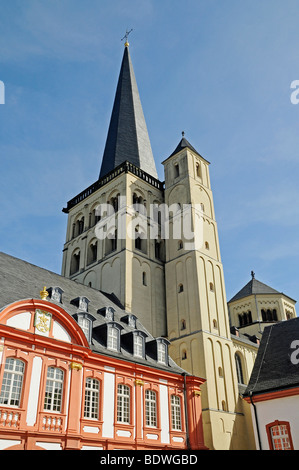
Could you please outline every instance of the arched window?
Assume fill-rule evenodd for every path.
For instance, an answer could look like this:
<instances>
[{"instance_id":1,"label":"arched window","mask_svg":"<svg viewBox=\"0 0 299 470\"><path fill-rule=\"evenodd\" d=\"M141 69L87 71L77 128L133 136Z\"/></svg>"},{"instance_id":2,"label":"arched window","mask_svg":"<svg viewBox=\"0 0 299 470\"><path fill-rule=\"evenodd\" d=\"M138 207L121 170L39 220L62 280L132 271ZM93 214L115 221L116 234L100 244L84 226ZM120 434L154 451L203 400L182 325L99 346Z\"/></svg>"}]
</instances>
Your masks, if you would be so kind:
<instances>
[{"instance_id":1,"label":"arched window","mask_svg":"<svg viewBox=\"0 0 299 470\"><path fill-rule=\"evenodd\" d=\"M107 235L106 240L106 248L105 253L108 254L112 253L112 252L117 250L117 240L118 236L117 234L117 230L115 229Z\"/></svg>"},{"instance_id":2,"label":"arched window","mask_svg":"<svg viewBox=\"0 0 299 470\"><path fill-rule=\"evenodd\" d=\"M97 241L91 242L88 248L87 259L87 264L90 264L96 261L97 259L97 252L98 246Z\"/></svg>"},{"instance_id":3,"label":"arched window","mask_svg":"<svg viewBox=\"0 0 299 470\"><path fill-rule=\"evenodd\" d=\"M213 292L214 292L214 285L211 281L209 284L210 291Z\"/></svg>"},{"instance_id":4,"label":"arched window","mask_svg":"<svg viewBox=\"0 0 299 470\"><path fill-rule=\"evenodd\" d=\"M268 321L272 322L277 321L278 317L277 316L277 310L275 309L271 310L271 309L264 310L266 309L262 309L261 311L262 315L262 321Z\"/></svg>"},{"instance_id":5,"label":"arched window","mask_svg":"<svg viewBox=\"0 0 299 470\"><path fill-rule=\"evenodd\" d=\"M70 275L72 275L78 272L80 267L80 251L74 252L71 258L70 271Z\"/></svg>"},{"instance_id":6,"label":"arched window","mask_svg":"<svg viewBox=\"0 0 299 470\"><path fill-rule=\"evenodd\" d=\"M187 358L187 351L184 349L182 352L181 360L182 358L182 360L186 360Z\"/></svg>"},{"instance_id":7,"label":"arched window","mask_svg":"<svg viewBox=\"0 0 299 470\"><path fill-rule=\"evenodd\" d=\"M147 249L147 242L145 234L138 224L135 228L135 248L143 252L144 253L146 253Z\"/></svg>"},{"instance_id":8,"label":"arched window","mask_svg":"<svg viewBox=\"0 0 299 470\"><path fill-rule=\"evenodd\" d=\"M182 319L181 322L181 330L185 330L186 328L186 323L185 319Z\"/></svg>"},{"instance_id":9,"label":"arched window","mask_svg":"<svg viewBox=\"0 0 299 470\"><path fill-rule=\"evenodd\" d=\"M155 240L155 258L161 260L161 256L162 250L161 251L162 242L157 240Z\"/></svg>"},{"instance_id":10,"label":"arched window","mask_svg":"<svg viewBox=\"0 0 299 470\"><path fill-rule=\"evenodd\" d=\"M238 383L240 384L244 384L244 378L243 374L242 363L240 355L237 353L236 352L235 357L236 368Z\"/></svg>"},{"instance_id":11,"label":"arched window","mask_svg":"<svg viewBox=\"0 0 299 470\"><path fill-rule=\"evenodd\" d=\"M85 390L84 415L85 418L94 419L99 419L99 400L100 384L98 380L88 377L87 379L86 377Z\"/></svg>"},{"instance_id":12,"label":"arched window","mask_svg":"<svg viewBox=\"0 0 299 470\"><path fill-rule=\"evenodd\" d=\"M143 272L142 275L142 284L145 286L147 286L147 277L146 272Z\"/></svg>"},{"instance_id":13,"label":"arched window","mask_svg":"<svg viewBox=\"0 0 299 470\"><path fill-rule=\"evenodd\" d=\"M0 404L14 406L19 407L20 405L23 381L25 366L24 362L18 359L12 358L10 357L6 359L0 396Z\"/></svg>"},{"instance_id":14,"label":"arched window","mask_svg":"<svg viewBox=\"0 0 299 470\"><path fill-rule=\"evenodd\" d=\"M201 177L201 172L200 165L197 161L196 166L196 175L197 177Z\"/></svg>"},{"instance_id":15,"label":"arched window","mask_svg":"<svg viewBox=\"0 0 299 470\"><path fill-rule=\"evenodd\" d=\"M223 411L227 411L227 406L225 400L223 400L222 403L222 409Z\"/></svg>"},{"instance_id":16,"label":"arched window","mask_svg":"<svg viewBox=\"0 0 299 470\"><path fill-rule=\"evenodd\" d=\"M238 315L239 323L239 325L240 327L248 325L252 323L252 315L251 311L249 311Z\"/></svg>"},{"instance_id":17,"label":"arched window","mask_svg":"<svg viewBox=\"0 0 299 470\"><path fill-rule=\"evenodd\" d=\"M291 434L290 423L285 421L280 421L276 421L268 424L266 427L270 450L294 450L292 438Z\"/></svg>"},{"instance_id":18,"label":"arched window","mask_svg":"<svg viewBox=\"0 0 299 470\"><path fill-rule=\"evenodd\" d=\"M178 289L178 293L180 293L184 291L184 289L183 284L179 284Z\"/></svg>"},{"instance_id":19,"label":"arched window","mask_svg":"<svg viewBox=\"0 0 299 470\"><path fill-rule=\"evenodd\" d=\"M180 170L179 165L177 162L174 166L175 176L175 178L179 177L180 173Z\"/></svg>"},{"instance_id":20,"label":"arched window","mask_svg":"<svg viewBox=\"0 0 299 470\"><path fill-rule=\"evenodd\" d=\"M119 196L121 195L117 194L116 196L111 198L110 201L107 202L111 205L112 205L113 209L115 213L118 211L119 207Z\"/></svg>"},{"instance_id":21,"label":"arched window","mask_svg":"<svg viewBox=\"0 0 299 470\"><path fill-rule=\"evenodd\" d=\"M183 242L184 241L180 240L178 242L178 250L179 250L183 249Z\"/></svg>"},{"instance_id":22,"label":"arched window","mask_svg":"<svg viewBox=\"0 0 299 470\"><path fill-rule=\"evenodd\" d=\"M209 250L209 243L207 242L205 242L205 249Z\"/></svg>"}]
</instances>

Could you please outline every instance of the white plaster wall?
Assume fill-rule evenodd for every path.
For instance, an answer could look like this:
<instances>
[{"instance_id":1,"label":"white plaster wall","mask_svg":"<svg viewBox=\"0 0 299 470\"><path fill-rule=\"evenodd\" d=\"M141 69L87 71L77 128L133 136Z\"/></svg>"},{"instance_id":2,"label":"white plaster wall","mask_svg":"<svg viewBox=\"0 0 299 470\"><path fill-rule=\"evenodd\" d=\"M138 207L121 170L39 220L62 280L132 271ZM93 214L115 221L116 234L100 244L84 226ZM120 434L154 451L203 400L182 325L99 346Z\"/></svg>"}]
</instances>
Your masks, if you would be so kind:
<instances>
[{"instance_id":1,"label":"white plaster wall","mask_svg":"<svg viewBox=\"0 0 299 470\"><path fill-rule=\"evenodd\" d=\"M53 336L55 339L70 343L71 343L71 338L67 331L56 321L54 321L53 326Z\"/></svg>"},{"instance_id":2,"label":"white plaster wall","mask_svg":"<svg viewBox=\"0 0 299 470\"><path fill-rule=\"evenodd\" d=\"M167 385L160 384L159 386L160 390L160 405L161 427L161 442L164 443L168 443L170 442L169 431L169 415L168 396L168 392ZM160 382L162 382L162 379L160 379Z\"/></svg>"},{"instance_id":3,"label":"white plaster wall","mask_svg":"<svg viewBox=\"0 0 299 470\"><path fill-rule=\"evenodd\" d=\"M30 312L24 312L17 314L8 319L6 323L9 326L14 327L22 330L26 330L26 331L30 328L31 314Z\"/></svg>"},{"instance_id":4,"label":"white plaster wall","mask_svg":"<svg viewBox=\"0 0 299 470\"><path fill-rule=\"evenodd\" d=\"M114 407L115 385L115 374L107 371L104 374L104 382L103 405L103 424L102 433L103 437L107 437L114 438ZM106 367L106 369L110 369Z\"/></svg>"},{"instance_id":5,"label":"white plaster wall","mask_svg":"<svg viewBox=\"0 0 299 470\"><path fill-rule=\"evenodd\" d=\"M0 450L8 449L8 448L19 444L22 442L19 440L14 440L4 439L0 439Z\"/></svg>"},{"instance_id":6,"label":"white plaster wall","mask_svg":"<svg viewBox=\"0 0 299 470\"><path fill-rule=\"evenodd\" d=\"M269 444L266 429L266 425L277 420L282 421L286 421L290 423L291 432L294 448L295 450L299 450L299 395L295 396L255 403L261 440L262 450L269 450ZM256 445L258 449L257 431L256 433L255 419L252 406L251 405L252 417L255 431Z\"/></svg>"},{"instance_id":7,"label":"white plaster wall","mask_svg":"<svg viewBox=\"0 0 299 470\"><path fill-rule=\"evenodd\" d=\"M27 425L32 426L35 424L37 415L38 398L39 394L42 363L42 358L37 356L33 358L33 363L29 394L27 412Z\"/></svg>"}]
</instances>

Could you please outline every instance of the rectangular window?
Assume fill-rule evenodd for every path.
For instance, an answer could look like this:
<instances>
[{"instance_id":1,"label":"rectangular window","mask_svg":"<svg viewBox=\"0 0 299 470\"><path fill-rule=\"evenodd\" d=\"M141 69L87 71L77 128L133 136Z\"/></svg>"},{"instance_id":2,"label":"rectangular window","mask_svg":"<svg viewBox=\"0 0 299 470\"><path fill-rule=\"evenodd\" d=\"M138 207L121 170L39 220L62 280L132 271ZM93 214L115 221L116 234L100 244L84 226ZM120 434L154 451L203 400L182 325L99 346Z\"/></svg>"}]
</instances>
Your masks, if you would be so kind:
<instances>
[{"instance_id":1,"label":"rectangular window","mask_svg":"<svg viewBox=\"0 0 299 470\"><path fill-rule=\"evenodd\" d=\"M84 317L82 316L84 315L79 315L78 318L78 323L87 339L89 342L90 324L90 320Z\"/></svg>"},{"instance_id":2,"label":"rectangular window","mask_svg":"<svg viewBox=\"0 0 299 470\"><path fill-rule=\"evenodd\" d=\"M166 345L164 343L160 342L159 341L157 345L158 351L158 362L166 364Z\"/></svg>"},{"instance_id":3,"label":"rectangular window","mask_svg":"<svg viewBox=\"0 0 299 470\"><path fill-rule=\"evenodd\" d=\"M15 406L19 406L20 402L22 387L24 371L25 367L24 363L20 360L13 358L7 358L5 364L1 391L0 396L0 404L7 405Z\"/></svg>"},{"instance_id":4,"label":"rectangular window","mask_svg":"<svg viewBox=\"0 0 299 470\"><path fill-rule=\"evenodd\" d=\"M130 423L130 389L128 386L121 384L118 385L117 394L117 421L123 423Z\"/></svg>"},{"instance_id":5,"label":"rectangular window","mask_svg":"<svg viewBox=\"0 0 299 470\"><path fill-rule=\"evenodd\" d=\"M157 426L157 415L156 398L156 394L155 392L150 390L146 390L145 395L145 416L146 426L150 426L155 427Z\"/></svg>"},{"instance_id":6,"label":"rectangular window","mask_svg":"<svg viewBox=\"0 0 299 470\"><path fill-rule=\"evenodd\" d=\"M138 357L143 357L143 340L142 336L138 335L134 335L134 355Z\"/></svg>"},{"instance_id":7,"label":"rectangular window","mask_svg":"<svg viewBox=\"0 0 299 470\"><path fill-rule=\"evenodd\" d=\"M175 430L181 430L181 404L180 397L172 394L171 399L171 413L172 429Z\"/></svg>"},{"instance_id":8,"label":"rectangular window","mask_svg":"<svg viewBox=\"0 0 299 470\"><path fill-rule=\"evenodd\" d=\"M99 415L99 381L95 379L89 378L86 379L85 393L84 416L85 418L98 419Z\"/></svg>"},{"instance_id":9,"label":"rectangular window","mask_svg":"<svg viewBox=\"0 0 299 470\"><path fill-rule=\"evenodd\" d=\"M272 426L270 429L272 442L273 446L273 450L290 450L291 448L289 435L287 427L285 424L277 424L279 425Z\"/></svg>"},{"instance_id":10,"label":"rectangular window","mask_svg":"<svg viewBox=\"0 0 299 470\"><path fill-rule=\"evenodd\" d=\"M62 403L63 381L64 377L64 373L61 369L50 367L48 369L46 385L44 404L44 410L51 411L56 411L61 412Z\"/></svg>"},{"instance_id":11,"label":"rectangular window","mask_svg":"<svg viewBox=\"0 0 299 470\"><path fill-rule=\"evenodd\" d=\"M119 331L117 328L110 326L108 326L108 330L107 347L109 349L117 351L118 350L118 346L119 340L118 342L119 335Z\"/></svg>"}]
</instances>

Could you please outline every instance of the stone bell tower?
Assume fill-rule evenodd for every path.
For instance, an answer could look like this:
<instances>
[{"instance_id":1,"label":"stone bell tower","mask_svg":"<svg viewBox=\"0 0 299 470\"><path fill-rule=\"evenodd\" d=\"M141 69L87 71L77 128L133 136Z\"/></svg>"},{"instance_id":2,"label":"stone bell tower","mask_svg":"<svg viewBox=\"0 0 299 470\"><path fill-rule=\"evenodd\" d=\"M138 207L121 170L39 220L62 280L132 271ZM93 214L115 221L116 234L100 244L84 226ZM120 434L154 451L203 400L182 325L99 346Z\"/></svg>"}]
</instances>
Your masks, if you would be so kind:
<instances>
[{"instance_id":1,"label":"stone bell tower","mask_svg":"<svg viewBox=\"0 0 299 470\"><path fill-rule=\"evenodd\" d=\"M196 151L184 136L173 153L163 162L165 170L165 202L170 208L177 204L181 223L181 238L173 227L178 226L177 215L174 210L169 217L170 235L166 243L165 277L166 281L166 302L168 338L171 343L170 353L177 364L194 375L206 378L206 382L202 387L203 419L206 445L211 449L247 449L247 436L246 425L240 404L234 357L234 347L231 339L224 280L223 267L221 261L217 227L209 174L209 162ZM190 241L190 231L185 229L185 217L187 213L193 229L193 245Z\"/></svg>"},{"instance_id":2,"label":"stone bell tower","mask_svg":"<svg viewBox=\"0 0 299 470\"><path fill-rule=\"evenodd\" d=\"M69 201L64 211L68 214L68 226L63 258L62 275L99 290L117 297L126 310L136 314L145 327L155 336L166 335L165 293L164 282L164 247L159 239L151 239L147 208L154 204L160 204L163 200L163 183L158 180L157 173L130 55L128 42L126 41L112 112L99 178L96 182ZM107 218L107 213L103 213L106 204L113 209L112 215Z\"/></svg>"}]
</instances>

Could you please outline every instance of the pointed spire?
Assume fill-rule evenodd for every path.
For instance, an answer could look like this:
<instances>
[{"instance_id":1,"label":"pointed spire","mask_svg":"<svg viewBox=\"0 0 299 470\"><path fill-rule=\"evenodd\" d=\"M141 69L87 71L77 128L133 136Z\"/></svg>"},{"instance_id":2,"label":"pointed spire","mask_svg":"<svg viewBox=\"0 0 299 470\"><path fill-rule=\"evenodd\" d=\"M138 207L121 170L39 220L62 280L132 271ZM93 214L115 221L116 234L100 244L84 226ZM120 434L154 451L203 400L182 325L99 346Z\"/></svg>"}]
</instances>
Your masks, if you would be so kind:
<instances>
[{"instance_id":1,"label":"pointed spire","mask_svg":"<svg viewBox=\"0 0 299 470\"><path fill-rule=\"evenodd\" d=\"M179 143L175 150L174 150L170 156L170 157L174 155L180 151L184 148L186 148L186 147L198 154L198 153L195 149L188 141L185 137L185 133L186 132L182 131L182 138Z\"/></svg>"},{"instance_id":2,"label":"pointed spire","mask_svg":"<svg viewBox=\"0 0 299 470\"><path fill-rule=\"evenodd\" d=\"M127 37L126 35L126 40L119 78L113 107L100 173L101 178L118 166L127 160L147 173L156 178L158 177L144 116L141 104L134 72L129 52Z\"/></svg>"}]
</instances>

